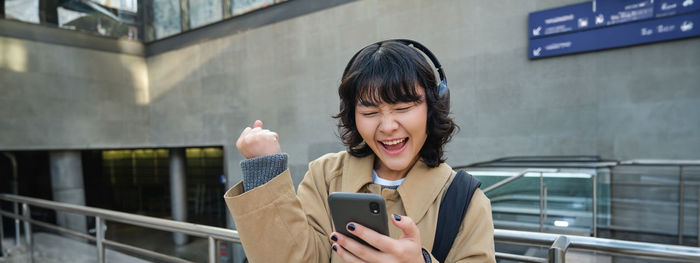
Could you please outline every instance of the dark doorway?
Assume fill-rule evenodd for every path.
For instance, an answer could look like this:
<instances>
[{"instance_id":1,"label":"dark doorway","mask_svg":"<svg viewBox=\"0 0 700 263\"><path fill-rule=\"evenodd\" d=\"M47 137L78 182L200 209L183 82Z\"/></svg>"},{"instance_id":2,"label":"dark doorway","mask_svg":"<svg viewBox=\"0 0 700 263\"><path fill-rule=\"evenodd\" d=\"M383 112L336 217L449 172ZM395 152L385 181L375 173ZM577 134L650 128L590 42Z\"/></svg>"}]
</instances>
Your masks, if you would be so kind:
<instances>
[{"instance_id":1,"label":"dark doorway","mask_svg":"<svg viewBox=\"0 0 700 263\"><path fill-rule=\"evenodd\" d=\"M48 152L44 151L10 151L0 153L0 193L15 194L43 199L52 200L52 194ZM38 207L32 207L31 212L33 219L48 222L55 222L55 211L43 209ZM13 237L15 233L14 220L7 217L3 217L3 228L5 237ZM9 202L1 201L0 205L3 211L7 211L14 212L14 205ZM13 170L16 170L17 186L17 192L13 189L15 175ZM21 207L17 207L18 212L21 213Z\"/></svg>"},{"instance_id":2,"label":"dark doorway","mask_svg":"<svg viewBox=\"0 0 700 263\"><path fill-rule=\"evenodd\" d=\"M84 180L86 195L86 204L90 206L131 213L164 218L170 218L170 189L169 166L169 149L119 149L117 150L88 150L82 152ZM226 227L225 208L222 197L225 190L225 184L220 180L223 173L223 152L221 147L186 148L186 169L188 217L188 222L222 227Z\"/></svg>"}]
</instances>

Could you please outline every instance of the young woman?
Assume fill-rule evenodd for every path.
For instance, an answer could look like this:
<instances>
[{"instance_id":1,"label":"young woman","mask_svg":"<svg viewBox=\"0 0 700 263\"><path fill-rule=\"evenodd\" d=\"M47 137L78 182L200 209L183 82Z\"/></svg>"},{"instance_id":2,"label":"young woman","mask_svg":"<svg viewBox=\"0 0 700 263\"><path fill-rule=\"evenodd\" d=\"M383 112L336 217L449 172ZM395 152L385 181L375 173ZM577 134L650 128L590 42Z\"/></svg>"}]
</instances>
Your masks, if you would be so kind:
<instances>
[{"instance_id":1,"label":"young woman","mask_svg":"<svg viewBox=\"0 0 700 263\"><path fill-rule=\"evenodd\" d=\"M341 109L337 115L341 137L348 150L323 156L311 162L308 170L296 193L287 167L287 155L282 153L276 133L265 129L259 120L242 132L236 144L237 148L247 159L241 162L244 180L225 193L225 200L232 214L248 258L252 262L438 262L430 253L434 240L440 203L456 174L443 160L443 147L450 139L457 126L449 116L449 98L442 94L432 68L422 54L409 44L420 45L406 40L389 40L369 45L358 52L346 66L339 89ZM385 200L387 211L391 213L390 236L384 236L355 223L348 223L347 230L378 249L372 248L334 231L327 201L328 195L333 192L359 192L380 194ZM495 262L493 231L490 202L481 190L477 189L473 195L456 237L445 262Z\"/></svg>"}]
</instances>

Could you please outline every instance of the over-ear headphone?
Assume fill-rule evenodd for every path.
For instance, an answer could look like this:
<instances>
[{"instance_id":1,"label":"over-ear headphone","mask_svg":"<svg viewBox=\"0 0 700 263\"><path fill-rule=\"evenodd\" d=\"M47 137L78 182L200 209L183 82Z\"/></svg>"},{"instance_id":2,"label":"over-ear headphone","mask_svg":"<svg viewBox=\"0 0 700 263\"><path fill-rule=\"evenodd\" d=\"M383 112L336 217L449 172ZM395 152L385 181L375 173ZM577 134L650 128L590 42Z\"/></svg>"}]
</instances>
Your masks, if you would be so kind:
<instances>
[{"instance_id":1,"label":"over-ear headphone","mask_svg":"<svg viewBox=\"0 0 700 263\"><path fill-rule=\"evenodd\" d=\"M374 45L380 44L391 41L398 42L414 48L420 51L426 55L432 63L436 69L438 73L440 81L437 86L438 99L447 101L446 102L449 106L449 90L447 84L446 77L441 65L435 55L427 48L423 45L416 41L407 39L391 39L377 42L367 46L368 47ZM361 51L367 47L360 49L357 53L356 52L348 63L344 71L343 76L347 74L350 68Z\"/></svg>"}]
</instances>

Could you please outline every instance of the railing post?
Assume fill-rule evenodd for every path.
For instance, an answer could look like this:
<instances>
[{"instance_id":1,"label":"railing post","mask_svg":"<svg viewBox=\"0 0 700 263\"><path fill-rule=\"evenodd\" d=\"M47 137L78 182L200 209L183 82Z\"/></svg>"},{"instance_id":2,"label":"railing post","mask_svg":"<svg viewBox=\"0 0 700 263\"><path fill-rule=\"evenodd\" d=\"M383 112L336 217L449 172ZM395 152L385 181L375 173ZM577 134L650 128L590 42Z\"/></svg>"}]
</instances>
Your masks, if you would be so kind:
<instances>
[{"instance_id":1,"label":"railing post","mask_svg":"<svg viewBox=\"0 0 700 263\"><path fill-rule=\"evenodd\" d=\"M565 236L559 236L552 245L549 249L549 263L565 263L566 252L571 243L569 239Z\"/></svg>"},{"instance_id":2,"label":"railing post","mask_svg":"<svg viewBox=\"0 0 700 263\"><path fill-rule=\"evenodd\" d=\"M683 221L684 213L684 190L683 183L684 185L683 171L683 167L681 164L679 171L679 183L678 188L679 192L678 223L678 244L681 245L683 244L683 229L684 219Z\"/></svg>"},{"instance_id":3,"label":"railing post","mask_svg":"<svg viewBox=\"0 0 700 263\"><path fill-rule=\"evenodd\" d=\"M105 250L103 242L104 240L104 228L103 230L104 219L103 219L96 215L95 219L96 229L95 227L96 233L96 239L97 255L97 259L99 263L104 263L105 261Z\"/></svg>"},{"instance_id":4,"label":"railing post","mask_svg":"<svg viewBox=\"0 0 700 263\"><path fill-rule=\"evenodd\" d=\"M548 192L547 185L545 184L543 185L544 195L543 208L542 221L541 226L542 224L542 228L544 231L544 227L547 221L547 208Z\"/></svg>"},{"instance_id":5,"label":"railing post","mask_svg":"<svg viewBox=\"0 0 700 263\"><path fill-rule=\"evenodd\" d=\"M595 173L594 173L592 177L593 181L592 192L592 211L593 215L592 226L593 237L597 237L597 168Z\"/></svg>"},{"instance_id":6,"label":"railing post","mask_svg":"<svg viewBox=\"0 0 700 263\"><path fill-rule=\"evenodd\" d=\"M20 225L20 220L17 218L14 219L15 233L15 245L17 248L20 244L20 230L21 232ZM17 202L13 202L13 207L15 217L20 215L19 212L18 204Z\"/></svg>"},{"instance_id":7,"label":"railing post","mask_svg":"<svg viewBox=\"0 0 700 263\"><path fill-rule=\"evenodd\" d=\"M209 246L209 263L216 263L217 261L217 250L216 241L212 236L208 236Z\"/></svg>"},{"instance_id":8,"label":"railing post","mask_svg":"<svg viewBox=\"0 0 700 263\"><path fill-rule=\"evenodd\" d=\"M3 218L1 214L0 217L0 258L4 257L4 251L2 242L4 239L4 231Z\"/></svg>"},{"instance_id":9,"label":"railing post","mask_svg":"<svg viewBox=\"0 0 700 263\"><path fill-rule=\"evenodd\" d=\"M25 236L27 244L31 246L32 242L32 237L31 224L29 221L25 221L24 224L25 232ZM22 215L28 219L31 219L31 214L30 209L28 204L24 203L22 205Z\"/></svg>"},{"instance_id":10,"label":"railing post","mask_svg":"<svg viewBox=\"0 0 700 263\"><path fill-rule=\"evenodd\" d=\"M697 190L697 195L698 193L697 200L697 215L696 219L697 227L697 239L698 247L700 247L700 185Z\"/></svg>"},{"instance_id":11,"label":"railing post","mask_svg":"<svg viewBox=\"0 0 700 263\"><path fill-rule=\"evenodd\" d=\"M546 187L543 181L543 174L544 173L540 172L539 192L540 204L539 209L540 207L539 224L539 232L543 232L546 206L546 199L545 201L546 195L545 197Z\"/></svg>"},{"instance_id":12,"label":"railing post","mask_svg":"<svg viewBox=\"0 0 700 263\"><path fill-rule=\"evenodd\" d=\"M33 262L33 252L32 233L31 224L28 220L32 219L31 218L31 213L29 205L27 203L23 203L22 205L22 209L23 215L26 219L24 223L25 232L27 245L29 249L30 258L30 262Z\"/></svg>"},{"instance_id":13,"label":"railing post","mask_svg":"<svg viewBox=\"0 0 700 263\"><path fill-rule=\"evenodd\" d=\"M18 195L18 182L17 163L16 159L13 153L5 152L4 151L3 155L10 159L12 166L12 179L10 183L13 194ZM14 222L15 226L15 246L20 246L20 219L15 218ZM13 209L15 216L19 216L18 206L17 202L13 202Z\"/></svg>"}]
</instances>

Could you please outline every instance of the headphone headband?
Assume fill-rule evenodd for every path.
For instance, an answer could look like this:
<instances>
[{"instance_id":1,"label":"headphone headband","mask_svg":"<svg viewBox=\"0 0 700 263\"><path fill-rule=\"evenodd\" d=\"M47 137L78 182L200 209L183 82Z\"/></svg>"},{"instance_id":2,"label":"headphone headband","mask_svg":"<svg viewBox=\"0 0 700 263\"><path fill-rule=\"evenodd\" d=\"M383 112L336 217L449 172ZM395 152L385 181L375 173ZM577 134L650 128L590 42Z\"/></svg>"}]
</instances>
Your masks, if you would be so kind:
<instances>
[{"instance_id":1,"label":"headphone headband","mask_svg":"<svg viewBox=\"0 0 700 263\"><path fill-rule=\"evenodd\" d=\"M370 46L380 44L387 42L393 41L401 43L410 47L411 46L420 51L427 56L437 70L440 81L438 85L438 96L443 97L449 98L449 91L447 88L447 82L445 74L440 63L434 54L426 47L420 43L416 41L408 39L391 39L389 40L379 41L365 47L356 52L348 63L344 71L343 75L345 76L348 72L350 68L361 51Z\"/></svg>"},{"instance_id":2,"label":"headphone headband","mask_svg":"<svg viewBox=\"0 0 700 263\"><path fill-rule=\"evenodd\" d=\"M400 42L408 46L412 46L411 45L415 48L419 50L427 56L432 63L436 69L439 75L441 81L445 81L446 83L446 77L440 63L434 54L426 47L420 43L416 41L407 39L391 39L393 40L389 40L378 42L376 43L380 43L388 41L393 41Z\"/></svg>"}]
</instances>

